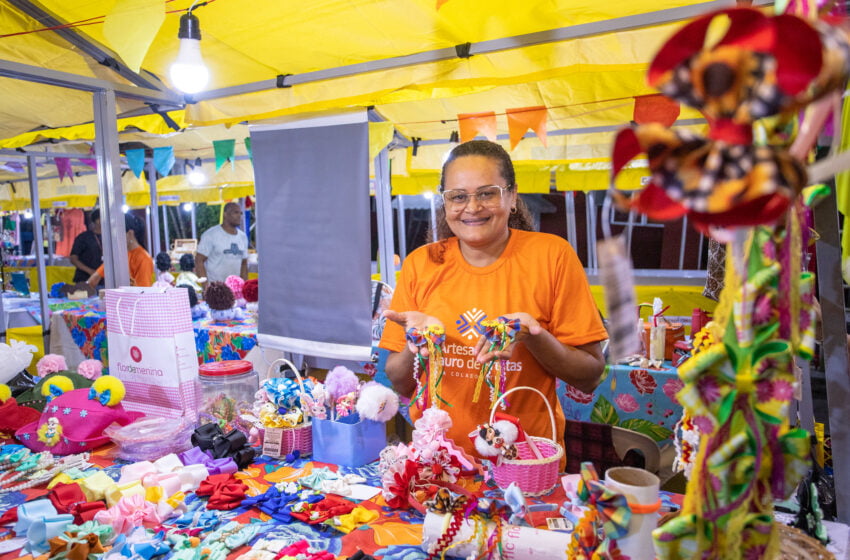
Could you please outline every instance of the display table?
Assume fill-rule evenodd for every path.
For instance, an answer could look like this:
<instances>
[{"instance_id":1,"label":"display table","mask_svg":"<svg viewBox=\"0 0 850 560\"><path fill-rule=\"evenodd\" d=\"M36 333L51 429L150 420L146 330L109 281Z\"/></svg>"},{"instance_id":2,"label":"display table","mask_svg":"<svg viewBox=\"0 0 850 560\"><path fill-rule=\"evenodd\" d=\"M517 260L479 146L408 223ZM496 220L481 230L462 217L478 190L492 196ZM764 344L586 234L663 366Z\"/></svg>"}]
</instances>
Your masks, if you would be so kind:
<instances>
[{"instance_id":1,"label":"display table","mask_svg":"<svg viewBox=\"0 0 850 560\"><path fill-rule=\"evenodd\" d=\"M108 367L106 323L106 315L98 301L88 301L53 314L51 321L51 352L63 354L70 368L74 367L85 359L99 359ZM224 321L200 320L193 323L199 363L223 360L245 359L256 345L257 323L254 315L242 320Z\"/></svg>"},{"instance_id":2,"label":"display table","mask_svg":"<svg viewBox=\"0 0 850 560\"><path fill-rule=\"evenodd\" d=\"M683 409L674 396L683 387L675 369L667 361L662 369L644 369L620 365L608 365L599 385L592 394L584 393L562 382L558 381L557 394L567 419L609 424L619 426L648 435L661 445L672 441L674 427L682 415Z\"/></svg>"}]
</instances>

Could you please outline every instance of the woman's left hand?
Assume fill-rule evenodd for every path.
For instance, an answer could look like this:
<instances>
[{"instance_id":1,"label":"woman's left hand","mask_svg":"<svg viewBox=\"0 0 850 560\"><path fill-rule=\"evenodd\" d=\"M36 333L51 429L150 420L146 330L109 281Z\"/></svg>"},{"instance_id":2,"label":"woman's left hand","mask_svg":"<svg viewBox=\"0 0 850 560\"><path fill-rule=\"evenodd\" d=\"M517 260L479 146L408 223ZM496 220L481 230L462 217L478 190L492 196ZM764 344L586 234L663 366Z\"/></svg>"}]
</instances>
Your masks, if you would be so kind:
<instances>
[{"instance_id":1,"label":"woman's left hand","mask_svg":"<svg viewBox=\"0 0 850 560\"><path fill-rule=\"evenodd\" d=\"M513 341L500 351L488 351L490 343L484 336L480 337L474 352L477 362L481 364L494 360L501 359L510 359L514 351L516 344L530 336L534 336L540 333L543 329L535 318L527 313L520 312L502 315L507 319L519 319L520 323L520 328Z\"/></svg>"}]
</instances>

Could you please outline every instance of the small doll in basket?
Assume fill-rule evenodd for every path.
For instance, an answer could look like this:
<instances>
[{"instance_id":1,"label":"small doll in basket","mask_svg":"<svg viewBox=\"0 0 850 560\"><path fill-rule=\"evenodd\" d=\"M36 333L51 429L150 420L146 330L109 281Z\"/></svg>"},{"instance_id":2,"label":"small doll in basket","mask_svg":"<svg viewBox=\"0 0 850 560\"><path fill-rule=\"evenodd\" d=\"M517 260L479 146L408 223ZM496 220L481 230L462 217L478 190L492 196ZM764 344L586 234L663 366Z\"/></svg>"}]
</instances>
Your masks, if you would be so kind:
<instances>
[{"instance_id":1,"label":"small doll in basket","mask_svg":"<svg viewBox=\"0 0 850 560\"><path fill-rule=\"evenodd\" d=\"M171 272L172 265L170 255L165 252L161 252L156 255L155 262L157 270L156 282L154 283L154 287L170 287L174 285L174 281L175 279Z\"/></svg>"},{"instance_id":2,"label":"small doll in basket","mask_svg":"<svg viewBox=\"0 0 850 560\"><path fill-rule=\"evenodd\" d=\"M206 282L206 278L204 277L199 278L194 272L195 266L195 261L192 254L187 253L181 256L179 261L180 271L176 280L176 285L182 285L191 286L199 296L203 293L202 284Z\"/></svg>"}]
</instances>

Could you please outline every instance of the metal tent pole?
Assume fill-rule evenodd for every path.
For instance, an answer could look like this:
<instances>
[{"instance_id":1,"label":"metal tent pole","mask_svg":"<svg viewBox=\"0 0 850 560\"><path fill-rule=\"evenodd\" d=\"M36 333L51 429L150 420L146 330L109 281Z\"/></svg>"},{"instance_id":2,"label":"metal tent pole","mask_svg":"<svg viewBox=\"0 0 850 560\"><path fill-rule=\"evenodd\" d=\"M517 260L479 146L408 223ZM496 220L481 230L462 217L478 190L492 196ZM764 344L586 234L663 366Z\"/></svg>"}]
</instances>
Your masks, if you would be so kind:
<instances>
[{"instance_id":1,"label":"metal tent pole","mask_svg":"<svg viewBox=\"0 0 850 560\"><path fill-rule=\"evenodd\" d=\"M385 148L374 158L375 180L375 196L377 216L378 238L378 259L381 264L380 271L382 281L394 288L395 287L394 242L391 197L389 157L389 150Z\"/></svg>"},{"instance_id":2,"label":"metal tent pole","mask_svg":"<svg viewBox=\"0 0 850 560\"><path fill-rule=\"evenodd\" d=\"M47 298L48 290L46 278L42 231L41 226L34 223L33 228L34 243L39 287L39 297L41 314L42 334L44 338L44 344L45 352L49 352L49 336L50 330L49 311ZM38 220L40 213L38 206L39 196L37 168L34 156L27 158L30 192L30 198L33 209L34 220Z\"/></svg>"},{"instance_id":3,"label":"metal tent pole","mask_svg":"<svg viewBox=\"0 0 850 560\"><path fill-rule=\"evenodd\" d=\"M191 205L190 211L191 225L191 231L193 240L198 238L197 234L196 213L196 208L195 203L190 203ZM250 232L246 231L246 235Z\"/></svg>"},{"instance_id":4,"label":"metal tent pole","mask_svg":"<svg viewBox=\"0 0 850 560\"><path fill-rule=\"evenodd\" d=\"M577 248L577 234L575 208L575 195L574 191L565 191L564 193L567 237L568 241L573 248Z\"/></svg>"},{"instance_id":5,"label":"metal tent pole","mask_svg":"<svg viewBox=\"0 0 850 560\"><path fill-rule=\"evenodd\" d=\"M166 204L162 205L163 221L164 239L166 247L166 251L170 250L169 225L167 209L169 207Z\"/></svg>"},{"instance_id":6,"label":"metal tent pole","mask_svg":"<svg viewBox=\"0 0 850 560\"><path fill-rule=\"evenodd\" d=\"M436 210L435 201L433 193L428 193L432 195L429 197L430 207L430 218L432 234L432 242L436 242L438 235L437 231Z\"/></svg>"},{"instance_id":7,"label":"metal tent pole","mask_svg":"<svg viewBox=\"0 0 850 560\"><path fill-rule=\"evenodd\" d=\"M817 265L817 276L822 314L822 324L830 434L832 443L834 482L836 500L837 518L844 523L850 522L850 427L850 376L848 372L848 355L846 338L845 305L841 269L841 252L836 197L834 190L814 208L815 228L821 237L816 243Z\"/></svg>"},{"instance_id":8,"label":"metal tent pole","mask_svg":"<svg viewBox=\"0 0 850 560\"><path fill-rule=\"evenodd\" d=\"M151 249L153 256L161 252L160 228L158 208L157 183L156 170L152 159L147 165L146 171L150 189L150 213L152 236L152 242Z\"/></svg>"},{"instance_id":9,"label":"metal tent pole","mask_svg":"<svg viewBox=\"0 0 850 560\"><path fill-rule=\"evenodd\" d=\"M398 238L400 261L403 262L407 255L406 238L406 213L404 205L404 195L396 195L397 207L397 220Z\"/></svg>"},{"instance_id":10,"label":"metal tent pole","mask_svg":"<svg viewBox=\"0 0 850 560\"><path fill-rule=\"evenodd\" d=\"M52 265L53 263L55 247L54 246L54 238L52 230L51 215L51 209L42 211L44 216L44 224L45 234L47 238L47 255L46 265Z\"/></svg>"},{"instance_id":11,"label":"metal tent pole","mask_svg":"<svg viewBox=\"0 0 850 560\"><path fill-rule=\"evenodd\" d=\"M123 200L116 114L115 92L111 90L100 90L93 93L94 120L95 124L95 149L101 209L101 221L105 226L105 233L102 237L103 243L103 258L105 274L105 284L107 288L113 288L130 285L129 269L126 242L125 219L122 209Z\"/></svg>"}]
</instances>

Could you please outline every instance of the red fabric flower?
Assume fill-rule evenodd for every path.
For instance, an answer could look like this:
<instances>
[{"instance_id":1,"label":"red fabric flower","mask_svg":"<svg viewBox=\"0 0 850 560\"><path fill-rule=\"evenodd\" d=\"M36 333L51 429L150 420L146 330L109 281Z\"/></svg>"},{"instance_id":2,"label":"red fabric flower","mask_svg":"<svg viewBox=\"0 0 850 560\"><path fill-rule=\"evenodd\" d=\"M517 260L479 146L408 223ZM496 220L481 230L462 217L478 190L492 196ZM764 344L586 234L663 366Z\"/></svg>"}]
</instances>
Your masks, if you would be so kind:
<instances>
[{"instance_id":1,"label":"red fabric flower","mask_svg":"<svg viewBox=\"0 0 850 560\"><path fill-rule=\"evenodd\" d=\"M385 491L384 496L389 507L396 509L406 509L409 505L409 497L414 485L415 480L418 476L419 467L416 463L410 460L405 460L404 466L400 471L393 473L393 481Z\"/></svg>"},{"instance_id":2,"label":"red fabric flower","mask_svg":"<svg viewBox=\"0 0 850 560\"><path fill-rule=\"evenodd\" d=\"M586 393L577 389L568 383L567 386L566 395L573 400L579 403L584 404L588 404L592 402L593 398L593 393Z\"/></svg>"},{"instance_id":3,"label":"red fabric flower","mask_svg":"<svg viewBox=\"0 0 850 560\"><path fill-rule=\"evenodd\" d=\"M632 370L629 374L631 382L641 394L652 394L658 385L652 375L645 370L638 369L636 370Z\"/></svg>"}]
</instances>

